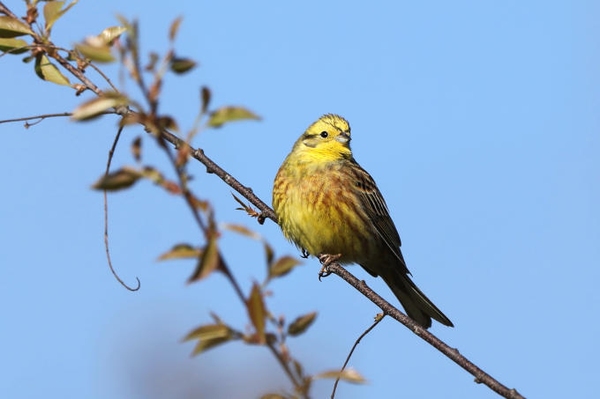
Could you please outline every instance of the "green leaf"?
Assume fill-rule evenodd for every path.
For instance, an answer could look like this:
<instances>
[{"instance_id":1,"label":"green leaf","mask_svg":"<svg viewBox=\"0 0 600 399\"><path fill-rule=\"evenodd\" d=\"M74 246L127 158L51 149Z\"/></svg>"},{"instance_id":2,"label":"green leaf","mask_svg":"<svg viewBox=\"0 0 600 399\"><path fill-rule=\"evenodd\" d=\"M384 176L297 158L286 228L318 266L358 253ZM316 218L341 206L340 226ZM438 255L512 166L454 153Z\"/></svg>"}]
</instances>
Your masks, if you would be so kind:
<instances>
[{"instance_id":1,"label":"green leaf","mask_svg":"<svg viewBox=\"0 0 600 399\"><path fill-rule=\"evenodd\" d=\"M232 340L237 339L237 334L227 326L219 323L220 324L212 324L200 326L189 333L184 339L184 341L197 340L199 341L193 351L193 355L199 354L209 349Z\"/></svg>"},{"instance_id":2,"label":"green leaf","mask_svg":"<svg viewBox=\"0 0 600 399\"><path fill-rule=\"evenodd\" d=\"M142 176L137 170L125 167L118 170L104 175L93 184L92 188L97 190L116 191L130 187L139 180Z\"/></svg>"},{"instance_id":3,"label":"green leaf","mask_svg":"<svg viewBox=\"0 0 600 399\"><path fill-rule=\"evenodd\" d=\"M28 25L18 19L7 16L0 16L0 38L11 38L24 35L33 35L33 31L29 27Z\"/></svg>"},{"instance_id":4,"label":"green leaf","mask_svg":"<svg viewBox=\"0 0 600 399\"><path fill-rule=\"evenodd\" d=\"M36 74L43 80L62 85L70 86L70 83L67 77L65 77L55 65L51 63L47 56L42 54L36 57L35 68Z\"/></svg>"},{"instance_id":5,"label":"green leaf","mask_svg":"<svg viewBox=\"0 0 600 399\"><path fill-rule=\"evenodd\" d=\"M12 38L0 38L0 51L5 52L11 54L20 54L28 51L29 49L28 47L29 45L25 40Z\"/></svg>"},{"instance_id":6,"label":"green leaf","mask_svg":"<svg viewBox=\"0 0 600 399\"><path fill-rule=\"evenodd\" d=\"M159 261L177 259L187 259L192 258L196 259L202 254L202 250L196 247L184 243L182 244L177 244L168 251L160 255L158 259Z\"/></svg>"},{"instance_id":7,"label":"green leaf","mask_svg":"<svg viewBox=\"0 0 600 399\"><path fill-rule=\"evenodd\" d=\"M183 74L189 71L194 68L197 64L195 61L189 58L173 58L170 63L170 68L174 73L179 74Z\"/></svg>"},{"instance_id":8,"label":"green leaf","mask_svg":"<svg viewBox=\"0 0 600 399\"><path fill-rule=\"evenodd\" d=\"M361 384L367 382L362 375L355 370L351 369L345 369L341 371L337 370L326 371L318 374L312 377L313 380L320 379L338 379L349 382L354 383Z\"/></svg>"},{"instance_id":9,"label":"green leaf","mask_svg":"<svg viewBox=\"0 0 600 399\"><path fill-rule=\"evenodd\" d=\"M261 118L257 115L247 109L242 107L237 107L229 106L220 108L212 112L208 121L208 127L221 127L223 124L234 121L247 120L260 120Z\"/></svg>"},{"instance_id":10,"label":"green leaf","mask_svg":"<svg viewBox=\"0 0 600 399\"><path fill-rule=\"evenodd\" d=\"M252 323L255 329L256 334L254 343L263 344L266 342L265 329L267 314L263 299L263 295L261 291L260 286L256 283L254 283L249 297L247 301L247 308Z\"/></svg>"},{"instance_id":11,"label":"green leaf","mask_svg":"<svg viewBox=\"0 0 600 399\"><path fill-rule=\"evenodd\" d=\"M50 1L46 2L43 10L45 23L45 28L46 32L49 32L54 24L59 18L62 14L60 12L65 2L63 1Z\"/></svg>"},{"instance_id":12,"label":"green leaf","mask_svg":"<svg viewBox=\"0 0 600 399\"><path fill-rule=\"evenodd\" d=\"M269 269L269 279L276 277L281 277L287 274L295 267L300 264L300 261L295 258L291 256L285 256L278 259Z\"/></svg>"},{"instance_id":13,"label":"green leaf","mask_svg":"<svg viewBox=\"0 0 600 399\"><path fill-rule=\"evenodd\" d=\"M301 316L295 319L288 327L288 334L292 336L297 336L305 332L312 324L317 316L317 312L311 312L311 313Z\"/></svg>"},{"instance_id":14,"label":"green leaf","mask_svg":"<svg viewBox=\"0 0 600 399\"><path fill-rule=\"evenodd\" d=\"M66 1L47 1L44 7L43 13L44 12L45 27L46 33L50 31L56 21L61 17L72 7L78 2L78 0L74 0L66 7L64 9L62 8Z\"/></svg>"},{"instance_id":15,"label":"green leaf","mask_svg":"<svg viewBox=\"0 0 600 399\"><path fill-rule=\"evenodd\" d=\"M101 115L106 111L115 107L128 105L129 101L127 97L119 93L113 92L106 92L101 96L88 101L77 107L73 112L71 118L77 121L83 121L95 118Z\"/></svg>"}]
</instances>

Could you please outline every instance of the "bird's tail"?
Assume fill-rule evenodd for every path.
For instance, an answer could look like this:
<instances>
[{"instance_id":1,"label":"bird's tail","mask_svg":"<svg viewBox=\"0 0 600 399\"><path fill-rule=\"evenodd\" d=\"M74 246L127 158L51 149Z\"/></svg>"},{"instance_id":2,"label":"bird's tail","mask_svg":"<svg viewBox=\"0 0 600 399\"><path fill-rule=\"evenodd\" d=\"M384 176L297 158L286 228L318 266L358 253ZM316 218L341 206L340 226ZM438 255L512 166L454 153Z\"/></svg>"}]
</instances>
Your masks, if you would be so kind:
<instances>
[{"instance_id":1,"label":"bird's tail","mask_svg":"<svg viewBox=\"0 0 600 399\"><path fill-rule=\"evenodd\" d=\"M454 326L447 316L444 315L442 311L438 309L432 301L428 299L425 295L413 282L409 276L398 270L391 269L388 273L380 273L381 276L401 303L408 315L410 317L424 327L429 328L432 323L432 318L436 320L444 325L452 327Z\"/></svg>"}]
</instances>

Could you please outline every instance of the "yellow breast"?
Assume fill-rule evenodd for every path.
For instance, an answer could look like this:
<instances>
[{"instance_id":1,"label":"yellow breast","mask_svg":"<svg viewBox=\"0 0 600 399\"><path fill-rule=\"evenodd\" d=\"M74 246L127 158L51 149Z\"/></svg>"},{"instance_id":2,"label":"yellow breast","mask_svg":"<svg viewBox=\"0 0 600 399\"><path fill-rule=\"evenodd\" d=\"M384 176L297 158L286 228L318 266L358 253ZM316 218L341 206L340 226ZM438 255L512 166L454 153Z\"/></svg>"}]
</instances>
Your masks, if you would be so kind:
<instances>
[{"instance_id":1,"label":"yellow breast","mask_svg":"<svg viewBox=\"0 0 600 399\"><path fill-rule=\"evenodd\" d=\"M298 168L290 168L283 166L279 171L275 180L273 195L273 207L278 216L280 225L285 236L299 247L307 250L312 255L342 253L341 263L356 262L358 257L364 256L366 248L364 233L360 228L366 224L364 212L351 205L357 203L354 192L343 179L344 162L334 162L334 163L302 167L304 173L298 173Z\"/></svg>"}]
</instances>

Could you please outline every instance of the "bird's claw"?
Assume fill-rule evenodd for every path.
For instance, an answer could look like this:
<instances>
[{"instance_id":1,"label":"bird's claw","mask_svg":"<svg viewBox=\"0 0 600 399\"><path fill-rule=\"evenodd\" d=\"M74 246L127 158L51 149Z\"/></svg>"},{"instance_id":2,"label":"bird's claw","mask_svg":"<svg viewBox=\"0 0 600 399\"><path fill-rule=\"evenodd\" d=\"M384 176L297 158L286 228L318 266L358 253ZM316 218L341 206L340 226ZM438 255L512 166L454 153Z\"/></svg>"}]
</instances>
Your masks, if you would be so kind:
<instances>
[{"instance_id":1,"label":"bird's claw","mask_svg":"<svg viewBox=\"0 0 600 399\"><path fill-rule=\"evenodd\" d=\"M329 266L334 262L338 260L341 256L341 254L334 254L336 255L328 254L321 254L317 257L322 265L322 267L318 274L319 281L321 281L321 278L326 277L332 274L333 273L329 270Z\"/></svg>"},{"instance_id":2,"label":"bird's claw","mask_svg":"<svg viewBox=\"0 0 600 399\"><path fill-rule=\"evenodd\" d=\"M305 248L302 248L301 251L301 257L305 259L308 258L310 254L308 252Z\"/></svg>"},{"instance_id":3,"label":"bird's claw","mask_svg":"<svg viewBox=\"0 0 600 399\"><path fill-rule=\"evenodd\" d=\"M337 261L341 256L341 254L321 254L317 256L321 264L326 267Z\"/></svg>"}]
</instances>

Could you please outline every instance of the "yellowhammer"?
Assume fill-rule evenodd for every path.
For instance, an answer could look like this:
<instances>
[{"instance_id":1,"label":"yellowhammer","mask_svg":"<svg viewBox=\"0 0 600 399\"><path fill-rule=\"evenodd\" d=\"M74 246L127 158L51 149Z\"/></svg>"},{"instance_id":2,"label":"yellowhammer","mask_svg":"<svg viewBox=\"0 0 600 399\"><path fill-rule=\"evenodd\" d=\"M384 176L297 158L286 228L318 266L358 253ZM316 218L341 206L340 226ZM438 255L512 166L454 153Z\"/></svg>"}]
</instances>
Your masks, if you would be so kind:
<instances>
[{"instance_id":1,"label":"yellowhammer","mask_svg":"<svg viewBox=\"0 0 600 399\"><path fill-rule=\"evenodd\" d=\"M358 263L373 276L381 276L399 300L410 317L426 328L430 327L432 318L447 326L453 326L452 322L418 289L411 279L400 249L401 240L388 211L387 206L372 177L354 160L350 147L350 127L347 121L338 115L326 114L312 124L296 142L280 168L274 181L273 196L273 206L284 235L306 253L314 256L342 254L338 260L341 264Z\"/></svg>"}]
</instances>

